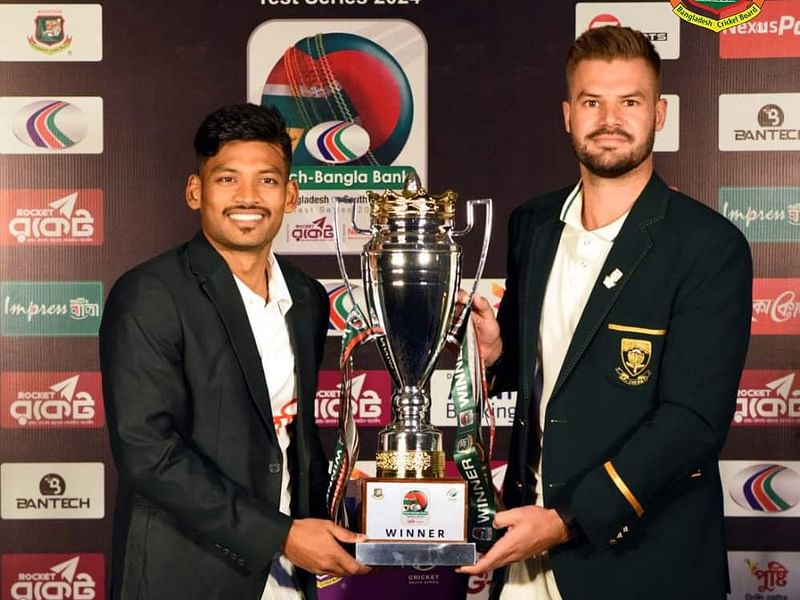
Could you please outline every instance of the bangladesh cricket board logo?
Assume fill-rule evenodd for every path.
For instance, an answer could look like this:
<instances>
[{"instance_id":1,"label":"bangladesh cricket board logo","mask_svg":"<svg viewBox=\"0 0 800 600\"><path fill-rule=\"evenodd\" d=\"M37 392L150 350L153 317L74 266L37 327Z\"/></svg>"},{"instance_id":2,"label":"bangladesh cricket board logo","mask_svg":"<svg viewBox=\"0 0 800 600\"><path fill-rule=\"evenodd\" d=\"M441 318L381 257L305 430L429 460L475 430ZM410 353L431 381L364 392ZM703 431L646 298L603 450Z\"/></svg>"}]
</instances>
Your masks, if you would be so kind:
<instances>
[{"instance_id":1,"label":"bangladesh cricket board logo","mask_svg":"<svg viewBox=\"0 0 800 600\"><path fill-rule=\"evenodd\" d=\"M28 37L28 43L34 49L44 54L51 55L58 53L65 50L71 46L72 41L72 37L66 34L64 26L65 20L60 12L41 12L34 18L35 29L34 34Z\"/></svg>"},{"instance_id":2,"label":"bangladesh cricket board logo","mask_svg":"<svg viewBox=\"0 0 800 600\"><path fill-rule=\"evenodd\" d=\"M670 0L674 13L684 21L717 32L736 26L751 20L759 15L765 0Z\"/></svg>"}]
</instances>

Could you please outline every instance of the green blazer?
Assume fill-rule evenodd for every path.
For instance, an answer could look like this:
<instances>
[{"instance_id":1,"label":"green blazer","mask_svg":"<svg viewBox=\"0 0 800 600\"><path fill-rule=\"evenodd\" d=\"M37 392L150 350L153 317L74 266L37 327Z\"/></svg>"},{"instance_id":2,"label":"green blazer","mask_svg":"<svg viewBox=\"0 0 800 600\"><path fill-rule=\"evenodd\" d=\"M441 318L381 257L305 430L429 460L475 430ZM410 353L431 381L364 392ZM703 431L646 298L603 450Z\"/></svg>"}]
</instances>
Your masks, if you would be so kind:
<instances>
[{"instance_id":1,"label":"green blazer","mask_svg":"<svg viewBox=\"0 0 800 600\"><path fill-rule=\"evenodd\" d=\"M265 377L243 302L229 267L202 234L124 274L109 293L100 332L100 356L111 449L120 476L114 521L111 598L126 600L260 599L272 558L286 537L292 519L278 511L283 463L275 432ZM328 322L328 297L321 285L279 258L279 262L294 303L286 316L295 360L298 398L293 441L289 448L293 516L325 516L326 462L314 420L314 399ZM314 599L316 590L314 575L298 571L307 598Z\"/></svg>"},{"instance_id":2,"label":"green blazer","mask_svg":"<svg viewBox=\"0 0 800 600\"><path fill-rule=\"evenodd\" d=\"M654 174L632 209L611 250L577 326L546 410L542 448L537 443L534 374L543 297L563 226L558 215L571 188L538 198L516 209L510 219L507 289L498 314L504 346L503 357L494 370L494 389L519 391L503 497L508 508L534 503L534 467L541 451L544 504L574 518L582 531L577 538L549 552L557 582L565 600L612 598L616 600L724 599L729 588L718 460L735 409L736 393L748 346L752 305L752 265L748 244L739 230L713 210L668 187ZM616 268L621 274L616 282L604 281ZM495 576L496 592L505 577Z\"/></svg>"}]
</instances>

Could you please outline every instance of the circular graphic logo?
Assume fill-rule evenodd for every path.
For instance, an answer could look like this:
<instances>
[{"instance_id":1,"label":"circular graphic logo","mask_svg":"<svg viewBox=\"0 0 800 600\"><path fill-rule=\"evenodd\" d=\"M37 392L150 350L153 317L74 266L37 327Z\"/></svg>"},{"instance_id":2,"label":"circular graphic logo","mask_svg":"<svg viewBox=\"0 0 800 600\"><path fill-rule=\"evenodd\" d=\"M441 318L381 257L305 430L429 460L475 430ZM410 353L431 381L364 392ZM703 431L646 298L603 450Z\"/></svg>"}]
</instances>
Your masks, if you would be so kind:
<instances>
[{"instance_id":1,"label":"circular graphic logo","mask_svg":"<svg viewBox=\"0 0 800 600\"><path fill-rule=\"evenodd\" d=\"M297 165L344 164L389 165L396 159L408 139L413 119L413 100L409 81L396 59L381 46L362 36L346 33L320 33L300 40L287 50L267 76L261 104L276 106L286 118L288 130L293 142L293 163Z\"/></svg>"},{"instance_id":2,"label":"circular graphic logo","mask_svg":"<svg viewBox=\"0 0 800 600\"><path fill-rule=\"evenodd\" d=\"M14 118L13 127L14 134L19 141L31 147L58 150L71 147L83 140L88 131L88 121L84 112L74 105L64 101L50 100L32 102L18 111Z\"/></svg>"},{"instance_id":3,"label":"circular graphic logo","mask_svg":"<svg viewBox=\"0 0 800 600\"><path fill-rule=\"evenodd\" d=\"M343 121L326 121L311 128L305 135L305 148L313 157L321 162L331 164L342 164L354 161L362 157L369 151L370 141L368 133L356 123Z\"/></svg>"},{"instance_id":4,"label":"circular graphic logo","mask_svg":"<svg viewBox=\"0 0 800 600\"><path fill-rule=\"evenodd\" d=\"M774 464L760 464L743 469L734 477L729 491L732 498L737 504L743 508L761 512L776 513L785 511L795 506L800 500L800 476L792 470L782 465Z\"/></svg>"},{"instance_id":5,"label":"circular graphic logo","mask_svg":"<svg viewBox=\"0 0 800 600\"><path fill-rule=\"evenodd\" d=\"M779 127L783 125L785 117L782 109L778 105L772 104L764 105L759 111L758 116L758 122L761 127Z\"/></svg>"},{"instance_id":6,"label":"circular graphic logo","mask_svg":"<svg viewBox=\"0 0 800 600\"><path fill-rule=\"evenodd\" d=\"M410 490L403 495L403 513L409 515L422 515L427 514L428 498L424 491L418 490Z\"/></svg>"},{"instance_id":7,"label":"circular graphic logo","mask_svg":"<svg viewBox=\"0 0 800 600\"><path fill-rule=\"evenodd\" d=\"M39 491L44 496L60 496L64 494L66 489L65 480L59 474L51 473L43 476L39 484Z\"/></svg>"},{"instance_id":8,"label":"circular graphic logo","mask_svg":"<svg viewBox=\"0 0 800 600\"><path fill-rule=\"evenodd\" d=\"M589 24L588 29L593 29L605 26L621 26L621 21L615 16L607 13L603 13L598 15L593 18Z\"/></svg>"}]
</instances>

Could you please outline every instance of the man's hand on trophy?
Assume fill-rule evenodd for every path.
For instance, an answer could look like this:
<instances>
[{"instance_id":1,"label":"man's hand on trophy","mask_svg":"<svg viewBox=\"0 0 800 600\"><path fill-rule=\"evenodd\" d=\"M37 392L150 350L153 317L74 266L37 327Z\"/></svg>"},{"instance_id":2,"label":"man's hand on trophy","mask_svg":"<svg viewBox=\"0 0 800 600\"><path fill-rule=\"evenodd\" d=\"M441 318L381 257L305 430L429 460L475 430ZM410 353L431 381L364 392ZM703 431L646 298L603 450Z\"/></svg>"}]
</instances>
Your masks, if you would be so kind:
<instances>
[{"instance_id":1,"label":"man's hand on trophy","mask_svg":"<svg viewBox=\"0 0 800 600\"><path fill-rule=\"evenodd\" d=\"M350 544L366 540L365 535L352 532L335 524L330 520L308 518L294 520L284 543L283 552L287 559L297 566L315 574L327 574L341 577L369 573L371 568L355 560L342 546L341 543Z\"/></svg>"},{"instance_id":2,"label":"man's hand on trophy","mask_svg":"<svg viewBox=\"0 0 800 600\"><path fill-rule=\"evenodd\" d=\"M531 505L499 512L495 515L494 526L498 529L507 528L506 532L475 565L460 567L457 572L468 574L481 574L540 553L569 540L570 535L567 526L555 510Z\"/></svg>"},{"instance_id":3,"label":"man's hand on trophy","mask_svg":"<svg viewBox=\"0 0 800 600\"><path fill-rule=\"evenodd\" d=\"M473 297L471 310L473 321L476 327L477 339L486 367L493 365L502 353L502 341L498 322L495 317L494 309L486 298L476 293ZM470 297L465 290L459 290L456 311L462 310Z\"/></svg>"}]
</instances>

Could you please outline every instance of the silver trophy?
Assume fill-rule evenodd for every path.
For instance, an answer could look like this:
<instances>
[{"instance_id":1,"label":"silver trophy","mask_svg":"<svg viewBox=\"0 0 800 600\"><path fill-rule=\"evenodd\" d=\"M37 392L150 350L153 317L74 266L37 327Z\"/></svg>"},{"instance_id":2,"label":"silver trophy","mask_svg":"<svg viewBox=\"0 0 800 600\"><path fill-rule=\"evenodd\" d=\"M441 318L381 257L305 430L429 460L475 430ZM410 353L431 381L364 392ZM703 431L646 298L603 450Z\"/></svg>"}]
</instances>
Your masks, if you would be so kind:
<instances>
[{"instance_id":1,"label":"silver trophy","mask_svg":"<svg viewBox=\"0 0 800 600\"><path fill-rule=\"evenodd\" d=\"M369 324L384 331L376 342L394 384L391 423L379 433L375 480L368 480L362 491L362 526L371 541L356 546L356 557L367 564L473 564L476 545L466 543L465 483L460 480L444 480L445 460L441 432L429 423L430 398L425 388L449 335L454 340L461 331L485 264L491 232L492 205L489 199L467 201L467 224L462 230L454 230L456 195L452 190L437 196L426 194L415 172L410 173L400 194L387 189L383 194L368 192L370 207L370 228L362 229L355 221L355 199L341 197L337 202L353 202L352 226L357 233L371 235L360 256ZM453 239L466 235L474 225L474 206L485 205L485 228L478 269L467 305L456 318L456 301L461 282L462 249ZM344 284L355 302L342 255L337 206L334 211L336 251ZM394 520L396 502L403 506ZM441 496L442 500L437 509L432 501ZM456 500L462 507L454 511Z\"/></svg>"}]
</instances>

